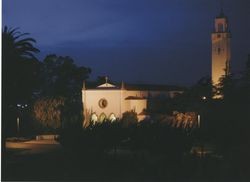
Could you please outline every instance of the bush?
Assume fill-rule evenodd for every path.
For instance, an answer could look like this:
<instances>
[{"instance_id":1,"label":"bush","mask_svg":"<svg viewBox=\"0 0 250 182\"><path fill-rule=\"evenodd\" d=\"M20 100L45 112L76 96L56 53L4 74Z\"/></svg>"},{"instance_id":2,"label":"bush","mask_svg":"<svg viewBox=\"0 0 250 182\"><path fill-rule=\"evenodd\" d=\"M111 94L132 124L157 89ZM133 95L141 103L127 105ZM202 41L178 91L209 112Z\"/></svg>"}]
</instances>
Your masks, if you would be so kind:
<instances>
[{"instance_id":1,"label":"bush","mask_svg":"<svg viewBox=\"0 0 250 182\"><path fill-rule=\"evenodd\" d=\"M65 98L61 97L57 97L59 98L43 98L38 100L34 103L33 110L33 116L36 121L41 125L41 127L47 130L56 130L60 128L61 126L62 115L61 110L62 108L65 104Z\"/></svg>"},{"instance_id":2,"label":"bush","mask_svg":"<svg viewBox=\"0 0 250 182\"><path fill-rule=\"evenodd\" d=\"M163 154L171 158L176 159L180 159L184 152L189 152L191 148L192 144L192 139L183 129L179 128L173 128L168 125L162 125L159 123L143 123L136 125L129 125L126 129L121 121L114 122L106 121L102 123L98 123L94 125L90 125L82 130L79 134L73 133L68 132L63 134L61 140L65 147L68 147L82 153L87 152L87 155L102 154L106 151L114 149L115 152L118 147L125 148L132 150L144 150L153 153L158 153Z\"/></svg>"},{"instance_id":3,"label":"bush","mask_svg":"<svg viewBox=\"0 0 250 182\"><path fill-rule=\"evenodd\" d=\"M136 125L138 122L137 114L136 112L132 110L133 111L128 111L124 112L121 120L120 121L122 126L126 128L132 126L132 125Z\"/></svg>"}]
</instances>

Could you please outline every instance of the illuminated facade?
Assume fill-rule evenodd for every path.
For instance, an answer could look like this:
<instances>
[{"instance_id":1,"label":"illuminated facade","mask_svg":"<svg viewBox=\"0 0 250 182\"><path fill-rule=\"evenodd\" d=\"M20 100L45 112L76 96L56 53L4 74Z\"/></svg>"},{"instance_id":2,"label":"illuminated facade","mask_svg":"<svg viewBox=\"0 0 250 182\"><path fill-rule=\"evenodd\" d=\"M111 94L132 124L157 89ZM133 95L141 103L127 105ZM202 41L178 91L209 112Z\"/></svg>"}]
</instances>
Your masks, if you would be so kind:
<instances>
[{"instance_id":1,"label":"illuminated facade","mask_svg":"<svg viewBox=\"0 0 250 182\"><path fill-rule=\"evenodd\" d=\"M214 30L211 36L212 40L212 74L211 72L213 85L218 87L219 81L222 76L229 74L229 65L231 57L230 40L231 42L231 34L229 30L227 17L224 14L222 10L220 14L220 15L215 18L215 25ZM214 96L217 97L221 97L220 95Z\"/></svg>"},{"instance_id":2,"label":"illuminated facade","mask_svg":"<svg viewBox=\"0 0 250 182\"><path fill-rule=\"evenodd\" d=\"M89 125L90 121L95 123L104 121L106 119L113 121L118 118L122 118L122 114L127 111L131 111L132 110L136 112L139 121L145 119L147 116L146 111L148 106L148 102L150 98L165 97L171 98L178 94L184 92L179 89L171 88L166 86L146 85L128 85L123 83L118 86L106 82L104 84L97 86L88 86L84 83L82 91L82 98L84 115L84 119L83 126L85 127Z\"/></svg>"}]
</instances>

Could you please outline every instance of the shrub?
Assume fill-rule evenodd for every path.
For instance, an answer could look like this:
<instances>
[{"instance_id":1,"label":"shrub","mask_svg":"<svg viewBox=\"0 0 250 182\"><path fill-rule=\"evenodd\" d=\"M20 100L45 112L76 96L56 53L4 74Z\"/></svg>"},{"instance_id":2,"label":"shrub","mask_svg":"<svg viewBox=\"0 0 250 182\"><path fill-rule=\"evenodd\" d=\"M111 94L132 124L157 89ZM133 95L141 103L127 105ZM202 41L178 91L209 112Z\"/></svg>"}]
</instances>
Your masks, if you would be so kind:
<instances>
[{"instance_id":1,"label":"shrub","mask_svg":"<svg viewBox=\"0 0 250 182\"><path fill-rule=\"evenodd\" d=\"M137 113L135 111L131 110L132 111L127 111L123 113L122 119L120 121L122 126L126 128L132 126L132 125L136 125L138 122Z\"/></svg>"},{"instance_id":2,"label":"shrub","mask_svg":"<svg viewBox=\"0 0 250 182\"><path fill-rule=\"evenodd\" d=\"M50 129L55 130L60 128L61 126L62 114L61 110L62 108L65 104L65 98L61 97L57 97L59 98L43 98L38 100L34 103L33 110L33 116L36 121L38 121L44 129Z\"/></svg>"}]
</instances>

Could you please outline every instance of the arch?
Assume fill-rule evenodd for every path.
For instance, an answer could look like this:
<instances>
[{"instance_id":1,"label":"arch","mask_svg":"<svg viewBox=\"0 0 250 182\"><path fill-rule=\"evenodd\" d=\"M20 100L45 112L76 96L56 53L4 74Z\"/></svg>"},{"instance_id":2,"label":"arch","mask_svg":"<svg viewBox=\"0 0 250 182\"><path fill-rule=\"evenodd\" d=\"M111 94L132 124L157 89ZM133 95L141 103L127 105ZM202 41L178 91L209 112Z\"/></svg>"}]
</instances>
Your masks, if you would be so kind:
<instances>
[{"instance_id":1,"label":"arch","mask_svg":"<svg viewBox=\"0 0 250 182\"><path fill-rule=\"evenodd\" d=\"M218 31L220 32L224 32L224 24L223 23L219 23L218 26Z\"/></svg>"},{"instance_id":2,"label":"arch","mask_svg":"<svg viewBox=\"0 0 250 182\"><path fill-rule=\"evenodd\" d=\"M218 54L222 53L221 52L221 48L216 49L218 50Z\"/></svg>"},{"instance_id":3,"label":"arch","mask_svg":"<svg viewBox=\"0 0 250 182\"><path fill-rule=\"evenodd\" d=\"M111 113L109 116L109 120L112 122L116 120L117 119L114 113Z\"/></svg>"},{"instance_id":4,"label":"arch","mask_svg":"<svg viewBox=\"0 0 250 182\"><path fill-rule=\"evenodd\" d=\"M98 115L96 113L92 113L90 119L91 122L96 123L98 120Z\"/></svg>"},{"instance_id":5,"label":"arch","mask_svg":"<svg viewBox=\"0 0 250 182\"><path fill-rule=\"evenodd\" d=\"M107 118L105 113L101 113L98 120L101 122L102 122Z\"/></svg>"}]
</instances>

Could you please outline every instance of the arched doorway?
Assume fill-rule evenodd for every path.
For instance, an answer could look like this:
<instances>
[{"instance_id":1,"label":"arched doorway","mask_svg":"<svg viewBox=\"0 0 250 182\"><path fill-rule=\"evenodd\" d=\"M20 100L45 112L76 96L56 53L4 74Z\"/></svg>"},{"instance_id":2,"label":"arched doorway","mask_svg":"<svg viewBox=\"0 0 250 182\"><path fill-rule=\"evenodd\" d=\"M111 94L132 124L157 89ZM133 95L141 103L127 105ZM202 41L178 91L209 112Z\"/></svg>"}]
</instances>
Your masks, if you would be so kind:
<instances>
[{"instance_id":1,"label":"arched doorway","mask_svg":"<svg viewBox=\"0 0 250 182\"><path fill-rule=\"evenodd\" d=\"M111 113L109 117L109 120L112 122L116 120L116 117L114 113Z\"/></svg>"},{"instance_id":2,"label":"arched doorway","mask_svg":"<svg viewBox=\"0 0 250 182\"><path fill-rule=\"evenodd\" d=\"M102 122L106 119L106 117L105 113L101 113L99 117L99 121Z\"/></svg>"},{"instance_id":3,"label":"arched doorway","mask_svg":"<svg viewBox=\"0 0 250 182\"><path fill-rule=\"evenodd\" d=\"M90 121L93 122L94 125L98 120L98 115L97 117L96 113L92 113L94 114L91 114Z\"/></svg>"}]
</instances>

